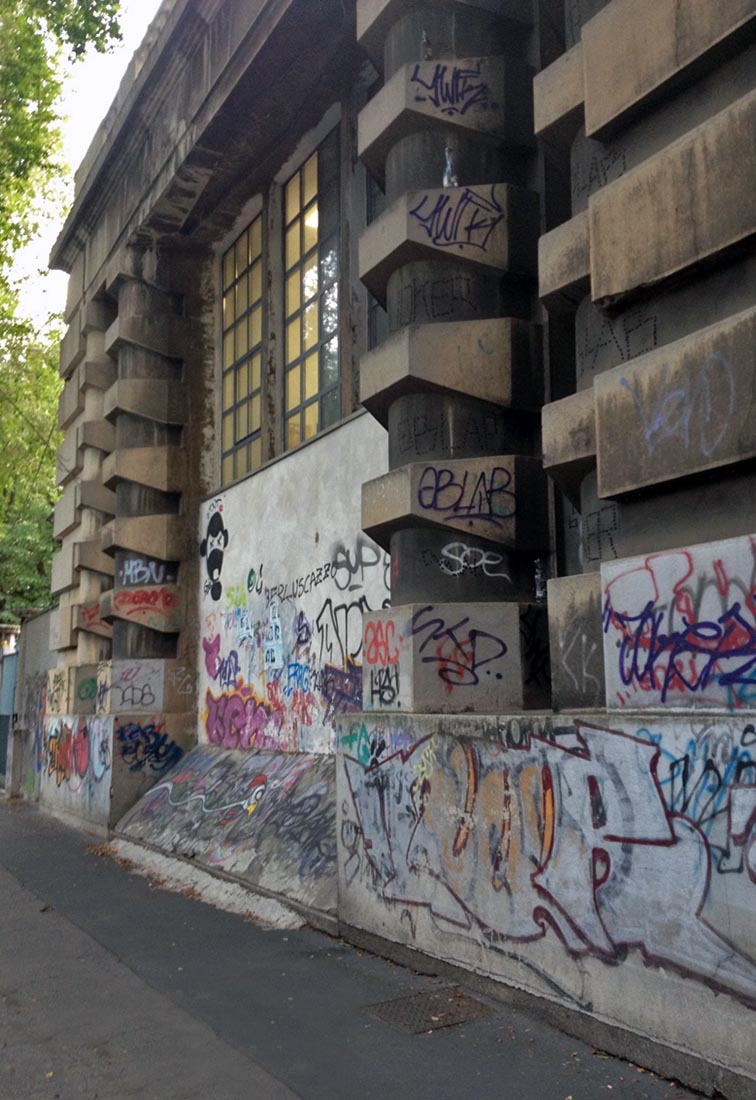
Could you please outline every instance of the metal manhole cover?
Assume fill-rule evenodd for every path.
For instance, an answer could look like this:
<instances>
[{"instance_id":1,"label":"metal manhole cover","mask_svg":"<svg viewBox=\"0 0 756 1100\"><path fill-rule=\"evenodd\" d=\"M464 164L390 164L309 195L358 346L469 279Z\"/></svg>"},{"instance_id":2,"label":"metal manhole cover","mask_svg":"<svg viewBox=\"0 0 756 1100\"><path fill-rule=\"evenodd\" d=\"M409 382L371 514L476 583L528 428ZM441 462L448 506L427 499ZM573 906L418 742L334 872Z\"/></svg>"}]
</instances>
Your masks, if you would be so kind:
<instances>
[{"instance_id":1,"label":"metal manhole cover","mask_svg":"<svg viewBox=\"0 0 756 1100\"><path fill-rule=\"evenodd\" d=\"M456 989L451 987L387 1001L370 1007L369 1011L382 1020L406 1032L417 1034L449 1027L493 1015L493 1009Z\"/></svg>"}]
</instances>

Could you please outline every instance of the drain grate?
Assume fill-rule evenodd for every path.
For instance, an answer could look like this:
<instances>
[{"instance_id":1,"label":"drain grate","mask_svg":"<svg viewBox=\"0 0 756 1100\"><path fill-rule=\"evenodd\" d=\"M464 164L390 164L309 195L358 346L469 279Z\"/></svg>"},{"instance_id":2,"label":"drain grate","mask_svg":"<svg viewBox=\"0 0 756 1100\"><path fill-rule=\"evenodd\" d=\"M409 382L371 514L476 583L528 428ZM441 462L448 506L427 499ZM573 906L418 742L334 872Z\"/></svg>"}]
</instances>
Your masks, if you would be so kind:
<instances>
[{"instance_id":1,"label":"drain grate","mask_svg":"<svg viewBox=\"0 0 756 1100\"><path fill-rule=\"evenodd\" d=\"M369 1011L380 1019L405 1032L416 1034L437 1030L484 1018L494 1013L492 1008L452 987L448 987L380 1003L370 1007Z\"/></svg>"}]
</instances>

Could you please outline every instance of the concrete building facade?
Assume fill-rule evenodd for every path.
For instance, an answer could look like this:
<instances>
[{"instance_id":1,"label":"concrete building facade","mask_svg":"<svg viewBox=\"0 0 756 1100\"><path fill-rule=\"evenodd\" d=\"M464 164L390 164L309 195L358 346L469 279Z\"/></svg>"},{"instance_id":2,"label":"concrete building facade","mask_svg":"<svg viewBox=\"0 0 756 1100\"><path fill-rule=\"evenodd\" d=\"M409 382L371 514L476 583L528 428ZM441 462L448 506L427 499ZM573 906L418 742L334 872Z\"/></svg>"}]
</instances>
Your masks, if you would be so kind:
<instances>
[{"instance_id":1,"label":"concrete building facade","mask_svg":"<svg viewBox=\"0 0 756 1100\"><path fill-rule=\"evenodd\" d=\"M751 0L165 0L77 177L76 199L52 259L70 273L59 464L53 665L27 692L14 752L26 754L41 804L232 875L379 949L423 953L530 997L573 1029L714 1094L749 1097L756 1083L751 1034L756 997L756 452L750 418L754 385L756 9Z\"/></svg>"}]
</instances>

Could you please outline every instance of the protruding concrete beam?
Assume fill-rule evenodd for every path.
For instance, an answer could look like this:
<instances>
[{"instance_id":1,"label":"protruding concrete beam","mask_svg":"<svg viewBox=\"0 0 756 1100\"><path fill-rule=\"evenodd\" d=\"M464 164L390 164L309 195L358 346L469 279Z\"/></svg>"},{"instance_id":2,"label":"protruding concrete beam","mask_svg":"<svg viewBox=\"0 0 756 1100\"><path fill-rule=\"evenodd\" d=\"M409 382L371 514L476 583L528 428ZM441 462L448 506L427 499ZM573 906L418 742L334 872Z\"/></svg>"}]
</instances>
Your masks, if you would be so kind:
<instances>
[{"instance_id":1,"label":"protruding concrete beam","mask_svg":"<svg viewBox=\"0 0 756 1100\"><path fill-rule=\"evenodd\" d=\"M389 275L404 263L431 259L448 259L519 275L534 275L536 268L536 242L538 231L538 197L534 192L505 184L434 189L409 192L402 196L362 234L360 242L360 277L376 297L383 301Z\"/></svg>"},{"instance_id":2,"label":"protruding concrete beam","mask_svg":"<svg viewBox=\"0 0 756 1100\"><path fill-rule=\"evenodd\" d=\"M533 144L532 117L532 70L512 58L496 57L419 61L403 66L366 105L359 117L358 154L378 180L383 180L386 154L395 142L420 128L457 129L474 132L482 142L486 136L511 145L528 146Z\"/></svg>"},{"instance_id":3,"label":"protruding concrete beam","mask_svg":"<svg viewBox=\"0 0 756 1100\"><path fill-rule=\"evenodd\" d=\"M80 385L79 371L73 371L60 394L58 404L58 428L63 431L67 429L72 422L84 409L84 395Z\"/></svg>"},{"instance_id":4,"label":"protruding concrete beam","mask_svg":"<svg viewBox=\"0 0 756 1100\"><path fill-rule=\"evenodd\" d=\"M433 464L412 463L362 484L362 523L364 531L387 550L392 532L402 527L432 525L476 535L516 550L539 550L548 543L545 503L545 477L540 459L509 455L473 459L447 460Z\"/></svg>"},{"instance_id":5,"label":"protruding concrete beam","mask_svg":"<svg viewBox=\"0 0 756 1100\"><path fill-rule=\"evenodd\" d=\"M146 586L113 589L102 593L99 602L100 617L105 620L119 619L144 626L162 633L177 633L183 627L185 620L183 600L183 588L171 585Z\"/></svg>"},{"instance_id":6,"label":"protruding concrete beam","mask_svg":"<svg viewBox=\"0 0 756 1100\"><path fill-rule=\"evenodd\" d=\"M578 43L534 77L534 128L536 135L547 141L568 145L576 134L582 122L585 96L582 45Z\"/></svg>"},{"instance_id":7,"label":"protruding concrete beam","mask_svg":"<svg viewBox=\"0 0 756 1100\"><path fill-rule=\"evenodd\" d=\"M105 638L112 638L112 628L110 624L104 621L100 608L100 602L97 600L83 604L73 606L73 630L79 630Z\"/></svg>"},{"instance_id":8,"label":"protruding concrete beam","mask_svg":"<svg viewBox=\"0 0 756 1100\"><path fill-rule=\"evenodd\" d=\"M579 504L580 483L596 461L596 415L593 389L586 389L544 406L542 412L542 439L544 468L574 503Z\"/></svg>"},{"instance_id":9,"label":"protruding concrete beam","mask_svg":"<svg viewBox=\"0 0 756 1100\"><path fill-rule=\"evenodd\" d=\"M140 379L122 379L116 382L105 392L103 410L106 419L114 421L119 413L124 412L161 423L181 425L186 421L186 397L184 389L181 385L158 379L138 378Z\"/></svg>"},{"instance_id":10,"label":"protruding concrete beam","mask_svg":"<svg viewBox=\"0 0 756 1100\"><path fill-rule=\"evenodd\" d=\"M86 353L86 340L79 326L79 317L78 312L72 319L70 325L61 341L60 352L60 376L65 379L69 378L78 364L82 361Z\"/></svg>"},{"instance_id":11,"label":"protruding concrete beam","mask_svg":"<svg viewBox=\"0 0 756 1100\"><path fill-rule=\"evenodd\" d=\"M165 446L122 449L113 452L103 461L103 483L110 488L114 488L119 481L131 481L164 492L180 492L185 488L186 470L186 454L183 448Z\"/></svg>"},{"instance_id":12,"label":"protruding concrete beam","mask_svg":"<svg viewBox=\"0 0 756 1100\"><path fill-rule=\"evenodd\" d=\"M113 425L104 419L98 419L90 421L86 421L77 428L76 438L78 451L85 447L91 447L106 453L112 452L115 448L115 429Z\"/></svg>"},{"instance_id":13,"label":"protruding concrete beam","mask_svg":"<svg viewBox=\"0 0 756 1100\"><path fill-rule=\"evenodd\" d=\"M404 327L385 340L379 347L362 357L360 364L360 400L373 416L386 427L389 404L408 392L441 390L470 396L510 408L537 411L543 403L543 375L540 357L540 328L510 317L478 321L441 323Z\"/></svg>"},{"instance_id":14,"label":"protruding concrete beam","mask_svg":"<svg viewBox=\"0 0 756 1100\"><path fill-rule=\"evenodd\" d=\"M589 235L589 221L587 212L582 212L541 237L538 244L539 264L539 292L544 304L551 308L562 308L573 309L589 291L591 268L591 243Z\"/></svg>"},{"instance_id":15,"label":"protruding concrete beam","mask_svg":"<svg viewBox=\"0 0 756 1100\"><path fill-rule=\"evenodd\" d=\"M57 450L56 469L56 484L60 486L66 484L79 474L82 467L77 446L77 436L75 432L68 432Z\"/></svg>"},{"instance_id":16,"label":"protruding concrete beam","mask_svg":"<svg viewBox=\"0 0 756 1100\"><path fill-rule=\"evenodd\" d=\"M548 706L550 695L547 623L544 607L532 604L500 603L413 604L365 614L363 625L363 711L398 711L404 713L453 713L476 711L492 713Z\"/></svg>"},{"instance_id":17,"label":"protruding concrete beam","mask_svg":"<svg viewBox=\"0 0 756 1100\"><path fill-rule=\"evenodd\" d=\"M117 373L116 365L111 359L101 361L85 361L80 368L79 375L80 386L84 390L91 387L100 390L107 390L116 381Z\"/></svg>"},{"instance_id":18,"label":"protruding concrete beam","mask_svg":"<svg viewBox=\"0 0 756 1100\"><path fill-rule=\"evenodd\" d=\"M185 517L174 515L149 515L133 517L118 517L103 527L101 547L106 554L114 554L119 549L130 550L148 557L168 561L183 560L188 552L190 544L190 536Z\"/></svg>"},{"instance_id":19,"label":"protruding concrete beam","mask_svg":"<svg viewBox=\"0 0 756 1100\"><path fill-rule=\"evenodd\" d=\"M109 515L115 515L115 495L98 482L90 481L83 481L76 483L69 483L55 508L53 533L55 538L61 539L72 530L79 522L78 512L85 507L94 509Z\"/></svg>"}]
</instances>

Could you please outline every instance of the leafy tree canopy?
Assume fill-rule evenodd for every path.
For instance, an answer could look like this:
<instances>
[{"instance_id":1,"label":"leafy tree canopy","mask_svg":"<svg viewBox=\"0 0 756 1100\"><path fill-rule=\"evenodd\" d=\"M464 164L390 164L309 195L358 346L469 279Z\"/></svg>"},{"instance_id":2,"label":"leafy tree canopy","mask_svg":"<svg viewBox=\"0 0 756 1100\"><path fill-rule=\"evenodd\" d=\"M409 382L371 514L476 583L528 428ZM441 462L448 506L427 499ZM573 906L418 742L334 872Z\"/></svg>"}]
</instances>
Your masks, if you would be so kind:
<instances>
[{"instance_id":1,"label":"leafy tree canopy","mask_svg":"<svg viewBox=\"0 0 756 1100\"><path fill-rule=\"evenodd\" d=\"M56 489L57 401L62 386L58 372L59 319L51 318L42 328L20 313L12 267L15 254L34 237L43 204L60 196L59 182L66 170L62 165L58 106L66 68L90 47L105 52L119 37L118 15L122 0L0 0L0 621L16 621L23 610L50 604L49 569L53 547L51 514L58 493Z\"/></svg>"}]
</instances>

